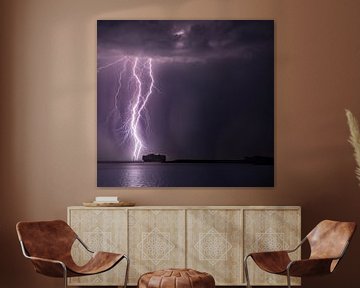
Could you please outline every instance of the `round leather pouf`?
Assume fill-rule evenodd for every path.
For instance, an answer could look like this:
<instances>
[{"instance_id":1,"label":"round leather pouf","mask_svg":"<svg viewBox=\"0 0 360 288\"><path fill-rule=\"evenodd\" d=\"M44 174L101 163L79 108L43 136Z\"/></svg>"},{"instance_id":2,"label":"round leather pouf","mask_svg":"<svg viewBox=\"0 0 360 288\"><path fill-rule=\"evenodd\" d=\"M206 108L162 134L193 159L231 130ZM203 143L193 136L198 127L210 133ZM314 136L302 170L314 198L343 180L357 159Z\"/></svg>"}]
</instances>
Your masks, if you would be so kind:
<instances>
[{"instance_id":1,"label":"round leather pouf","mask_svg":"<svg viewBox=\"0 0 360 288\"><path fill-rule=\"evenodd\" d=\"M189 269L165 269L167 270L162 270L151 272L146 273L141 276L138 281L138 288L215 288L215 281L212 275L204 272L200 272L195 270Z\"/></svg>"}]
</instances>

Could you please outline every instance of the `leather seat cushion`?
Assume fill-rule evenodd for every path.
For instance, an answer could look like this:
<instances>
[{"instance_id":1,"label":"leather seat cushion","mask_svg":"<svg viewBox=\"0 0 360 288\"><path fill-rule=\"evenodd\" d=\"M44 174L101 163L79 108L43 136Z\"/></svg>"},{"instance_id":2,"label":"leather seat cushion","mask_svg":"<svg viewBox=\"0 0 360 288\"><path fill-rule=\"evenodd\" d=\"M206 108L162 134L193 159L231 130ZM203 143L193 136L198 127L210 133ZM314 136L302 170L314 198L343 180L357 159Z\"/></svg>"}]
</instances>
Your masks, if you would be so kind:
<instances>
[{"instance_id":1,"label":"leather seat cushion","mask_svg":"<svg viewBox=\"0 0 360 288\"><path fill-rule=\"evenodd\" d=\"M204 272L200 272L192 269L167 269L147 273L143 274L139 279L138 284L138 288L197 288L211 288L215 287L215 281L212 275Z\"/></svg>"}]
</instances>

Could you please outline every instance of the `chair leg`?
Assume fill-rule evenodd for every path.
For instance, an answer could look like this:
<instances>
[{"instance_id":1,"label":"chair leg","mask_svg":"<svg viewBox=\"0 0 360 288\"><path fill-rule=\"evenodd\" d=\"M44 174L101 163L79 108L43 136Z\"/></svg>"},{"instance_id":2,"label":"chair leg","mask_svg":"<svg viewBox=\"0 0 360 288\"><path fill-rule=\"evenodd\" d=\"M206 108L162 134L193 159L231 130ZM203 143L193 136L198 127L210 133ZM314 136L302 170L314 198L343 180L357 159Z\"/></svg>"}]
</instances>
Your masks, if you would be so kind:
<instances>
[{"instance_id":1,"label":"chair leg","mask_svg":"<svg viewBox=\"0 0 360 288\"><path fill-rule=\"evenodd\" d=\"M123 288L127 288L127 284L128 280L129 268L130 260L125 254L124 258L126 259L126 270L125 275L124 284Z\"/></svg>"},{"instance_id":2,"label":"chair leg","mask_svg":"<svg viewBox=\"0 0 360 288\"><path fill-rule=\"evenodd\" d=\"M245 276L247 287L247 288L251 288L249 277L248 269L247 260L250 255L247 255L244 259L244 270Z\"/></svg>"},{"instance_id":3,"label":"chair leg","mask_svg":"<svg viewBox=\"0 0 360 288\"><path fill-rule=\"evenodd\" d=\"M64 271L63 275L64 275L63 279L64 277L64 288L65 288L69 287L67 285L67 271L66 266L62 264L62 266Z\"/></svg>"},{"instance_id":4,"label":"chair leg","mask_svg":"<svg viewBox=\"0 0 360 288\"><path fill-rule=\"evenodd\" d=\"M291 288L291 281L289 269L287 269L287 280L288 288Z\"/></svg>"}]
</instances>

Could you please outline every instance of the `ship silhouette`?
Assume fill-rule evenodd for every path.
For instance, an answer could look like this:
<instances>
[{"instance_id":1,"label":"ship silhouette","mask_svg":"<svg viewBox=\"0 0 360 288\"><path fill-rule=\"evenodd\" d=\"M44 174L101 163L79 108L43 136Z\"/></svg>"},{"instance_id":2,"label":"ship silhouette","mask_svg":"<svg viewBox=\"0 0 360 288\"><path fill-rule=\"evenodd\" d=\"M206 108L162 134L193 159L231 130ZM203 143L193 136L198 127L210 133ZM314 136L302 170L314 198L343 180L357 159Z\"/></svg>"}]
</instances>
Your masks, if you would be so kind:
<instances>
[{"instance_id":1,"label":"ship silhouette","mask_svg":"<svg viewBox=\"0 0 360 288\"><path fill-rule=\"evenodd\" d=\"M142 159L145 163L146 162L166 162L166 156L161 154L152 154L154 153L150 154L144 155L143 154Z\"/></svg>"}]
</instances>

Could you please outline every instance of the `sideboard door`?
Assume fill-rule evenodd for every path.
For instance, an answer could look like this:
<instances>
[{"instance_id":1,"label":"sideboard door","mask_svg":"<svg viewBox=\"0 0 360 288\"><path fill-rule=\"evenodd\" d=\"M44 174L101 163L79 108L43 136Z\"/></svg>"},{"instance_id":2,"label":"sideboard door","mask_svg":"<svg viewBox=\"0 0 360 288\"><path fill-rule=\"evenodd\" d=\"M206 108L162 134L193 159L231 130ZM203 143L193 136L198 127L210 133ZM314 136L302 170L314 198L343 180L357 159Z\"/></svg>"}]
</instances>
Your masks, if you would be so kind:
<instances>
[{"instance_id":1,"label":"sideboard door","mask_svg":"<svg viewBox=\"0 0 360 288\"><path fill-rule=\"evenodd\" d=\"M300 226L300 209L268 209L244 209L244 255L254 252L284 250L295 248L300 242L301 235ZM286 285L287 281L285 276L281 276L264 272L254 263L252 259L248 259L250 283L253 285ZM291 255L293 259L300 259L300 249ZM299 278L292 278L292 284L297 285L301 283Z\"/></svg>"},{"instance_id":2,"label":"sideboard door","mask_svg":"<svg viewBox=\"0 0 360 288\"><path fill-rule=\"evenodd\" d=\"M185 210L177 209L168 210L166 209L129 209L129 256L131 260L131 266L129 278L130 284L136 285L137 281L141 274L152 271L169 268L185 268Z\"/></svg>"},{"instance_id":3,"label":"sideboard door","mask_svg":"<svg viewBox=\"0 0 360 288\"><path fill-rule=\"evenodd\" d=\"M69 224L89 248L94 251L102 251L120 253L127 253L127 214L125 209L103 209L69 209L68 218ZM73 277L68 280L70 285L94 285L98 286L113 285L122 285L124 280L125 268L126 266L125 261L121 261L117 266L107 272L91 276L79 277ZM72 249L72 255L76 263L83 264L87 262L89 258L89 254L77 240Z\"/></svg>"},{"instance_id":4,"label":"sideboard door","mask_svg":"<svg viewBox=\"0 0 360 288\"><path fill-rule=\"evenodd\" d=\"M199 271L204 271L213 275L215 279L216 285L238 285L242 283L242 262L243 257L242 248L242 243L243 239L242 234L242 210L232 210L218 209L212 210L208 209L204 210L194 210L188 209L187 214L187 266Z\"/></svg>"}]
</instances>

